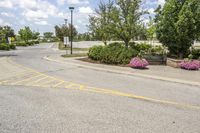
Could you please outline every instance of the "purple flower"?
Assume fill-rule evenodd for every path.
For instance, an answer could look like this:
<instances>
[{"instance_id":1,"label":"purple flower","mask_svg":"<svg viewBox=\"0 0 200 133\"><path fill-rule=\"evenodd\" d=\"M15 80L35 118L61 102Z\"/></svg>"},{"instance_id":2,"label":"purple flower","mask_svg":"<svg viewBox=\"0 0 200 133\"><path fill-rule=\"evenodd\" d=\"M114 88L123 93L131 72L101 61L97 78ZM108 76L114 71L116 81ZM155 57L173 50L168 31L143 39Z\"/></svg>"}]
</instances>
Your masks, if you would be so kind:
<instances>
[{"instance_id":1,"label":"purple flower","mask_svg":"<svg viewBox=\"0 0 200 133\"><path fill-rule=\"evenodd\" d=\"M180 63L180 67L183 69L190 70L199 70L200 66L200 61L196 60L191 60L187 61L183 61Z\"/></svg>"},{"instance_id":2,"label":"purple flower","mask_svg":"<svg viewBox=\"0 0 200 133\"><path fill-rule=\"evenodd\" d=\"M130 61L129 66L135 68L142 68L140 69L147 68L145 67L149 65L149 64L147 60L145 59L143 59L136 57L134 58Z\"/></svg>"}]
</instances>

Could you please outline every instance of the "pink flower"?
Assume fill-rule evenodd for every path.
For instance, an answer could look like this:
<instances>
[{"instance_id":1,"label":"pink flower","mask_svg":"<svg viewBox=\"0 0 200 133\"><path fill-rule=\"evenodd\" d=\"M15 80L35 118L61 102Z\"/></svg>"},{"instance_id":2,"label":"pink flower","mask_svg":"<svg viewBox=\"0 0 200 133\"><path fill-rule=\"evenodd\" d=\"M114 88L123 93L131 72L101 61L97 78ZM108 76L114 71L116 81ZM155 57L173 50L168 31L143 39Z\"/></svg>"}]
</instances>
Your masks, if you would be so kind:
<instances>
[{"instance_id":1,"label":"pink flower","mask_svg":"<svg viewBox=\"0 0 200 133\"><path fill-rule=\"evenodd\" d=\"M190 70L199 70L200 66L200 61L196 60L192 60L188 61L184 61L180 63L180 67L183 69Z\"/></svg>"},{"instance_id":2,"label":"pink flower","mask_svg":"<svg viewBox=\"0 0 200 133\"><path fill-rule=\"evenodd\" d=\"M136 57L134 58L130 61L129 66L135 68L147 68L145 67L149 65L149 64L147 60L145 59L143 59Z\"/></svg>"}]
</instances>

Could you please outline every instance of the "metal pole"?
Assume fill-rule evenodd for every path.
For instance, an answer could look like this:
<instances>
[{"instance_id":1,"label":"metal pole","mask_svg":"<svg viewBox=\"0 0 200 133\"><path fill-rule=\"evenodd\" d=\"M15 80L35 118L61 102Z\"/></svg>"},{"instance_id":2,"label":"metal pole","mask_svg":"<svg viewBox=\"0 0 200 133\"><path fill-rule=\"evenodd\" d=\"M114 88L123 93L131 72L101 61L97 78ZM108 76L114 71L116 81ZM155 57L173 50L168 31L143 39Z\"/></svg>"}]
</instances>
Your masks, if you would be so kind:
<instances>
[{"instance_id":1,"label":"metal pole","mask_svg":"<svg viewBox=\"0 0 200 133\"><path fill-rule=\"evenodd\" d=\"M68 54L67 45L68 44L65 44L66 52L66 56ZM67 27L67 21L69 20L65 19L64 18L66 29Z\"/></svg>"},{"instance_id":2,"label":"metal pole","mask_svg":"<svg viewBox=\"0 0 200 133\"><path fill-rule=\"evenodd\" d=\"M73 47L72 49L73 45L73 10L71 10L71 54L73 54Z\"/></svg>"}]
</instances>

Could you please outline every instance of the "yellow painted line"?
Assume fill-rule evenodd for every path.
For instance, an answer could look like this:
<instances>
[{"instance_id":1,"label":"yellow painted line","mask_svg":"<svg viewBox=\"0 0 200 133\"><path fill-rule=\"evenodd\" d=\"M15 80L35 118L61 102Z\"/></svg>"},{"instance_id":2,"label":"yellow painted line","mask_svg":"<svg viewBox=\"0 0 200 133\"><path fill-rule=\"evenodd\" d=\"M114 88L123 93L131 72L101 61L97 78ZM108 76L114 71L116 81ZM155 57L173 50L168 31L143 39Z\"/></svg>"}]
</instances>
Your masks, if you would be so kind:
<instances>
[{"instance_id":1,"label":"yellow painted line","mask_svg":"<svg viewBox=\"0 0 200 133\"><path fill-rule=\"evenodd\" d=\"M40 77L42 75L38 74L36 75L25 79L12 83L12 85L15 85L19 83L23 82L27 81L26 82L31 80L32 79L37 78L35 77Z\"/></svg>"},{"instance_id":2,"label":"yellow painted line","mask_svg":"<svg viewBox=\"0 0 200 133\"><path fill-rule=\"evenodd\" d=\"M42 77L37 80L27 84L27 85L31 85L35 83L37 83L49 77L46 76L44 77Z\"/></svg>"},{"instance_id":3,"label":"yellow painted line","mask_svg":"<svg viewBox=\"0 0 200 133\"><path fill-rule=\"evenodd\" d=\"M82 91L86 91L98 93L107 94L115 95L119 96L132 98L140 100L152 102L157 103L172 105L179 107L187 108L196 109L200 109L200 106L198 106L187 104L179 103L171 101L164 100L160 100L147 97L135 95L134 94L126 93L118 91L113 90L101 89L91 89L83 88L85 89L75 88L77 89L71 88L67 88L70 89L78 90Z\"/></svg>"},{"instance_id":4,"label":"yellow painted line","mask_svg":"<svg viewBox=\"0 0 200 133\"><path fill-rule=\"evenodd\" d=\"M26 72L21 72L16 74L13 76L6 78L2 80L0 80L0 83L6 80L9 81L10 79L10 81L14 79L15 78L20 78L22 76L27 76L29 75L27 74L32 75L32 73L26 73L30 71L24 71Z\"/></svg>"},{"instance_id":5,"label":"yellow painted line","mask_svg":"<svg viewBox=\"0 0 200 133\"><path fill-rule=\"evenodd\" d=\"M56 80L52 78L51 78L47 81L40 84L44 85L49 84L54 81ZM48 76L47 78L49 78Z\"/></svg>"},{"instance_id":6,"label":"yellow painted line","mask_svg":"<svg viewBox=\"0 0 200 133\"><path fill-rule=\"evenodd\" d=\"M53 77L47 75L36 71L30 68L25 67L21 65L14 63L17 65L22 68L26 68L25 69L33 71L39 74L40 75L46 76L57 80L63 83L70 83L64 87L68 89L70 89L84 91L99 93L105 94L109 94L119 96L127 97L136 99L146 101L157 103L165 104L170 105L174 105L174 106L187 108L194 109L200 109L200 106L193 105L180 103L175 102L166 100L161 100L148 97L141 96L133 94L121 92L119 91L107 89L103 89L99 88L91 87L85 85L73 83L71 82L67 82L61 79ZM33 86L44 87L50 87L48 86L35 85ZM78 88L73 88L76 87Z\"/></svg>"},{"instance_id":7,"label":"yellow painted line","mask_svg":"<svg viewBox=\"0 0 200 133\"><path fill-rule=\"evenodd\" d=\"M8 82L10 80L3 80L5 81L1 81L0 84L3 84Z\"/></svg>"},{"instance_id":8,"label":"yellow painted line","mask_svg":"<svg viewBox=\"0 0 200 133\"><path fill-rule=\"evenodd\" d=\"M60 82L54 85L53 87L55 88L65 83L65 81L60 81Z\"/></svg>"}]
</instances>

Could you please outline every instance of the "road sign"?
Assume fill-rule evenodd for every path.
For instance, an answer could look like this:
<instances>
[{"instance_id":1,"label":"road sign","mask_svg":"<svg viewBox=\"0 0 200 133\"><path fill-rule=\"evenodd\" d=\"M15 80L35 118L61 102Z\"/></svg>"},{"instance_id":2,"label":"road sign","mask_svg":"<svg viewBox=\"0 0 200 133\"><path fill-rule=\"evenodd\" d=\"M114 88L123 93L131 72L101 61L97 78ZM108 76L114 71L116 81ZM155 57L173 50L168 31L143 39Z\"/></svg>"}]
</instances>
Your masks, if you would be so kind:
<instances>
[{"instance_id":1,"label":"road sign","mask_svg":"<svg viewBox=\"0 0 200 133\"><path fill-rule=\"evenodd\" d=\"M69 37L64 37L64 45L69 45Z\"/></svg>"}]
</instances>

